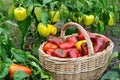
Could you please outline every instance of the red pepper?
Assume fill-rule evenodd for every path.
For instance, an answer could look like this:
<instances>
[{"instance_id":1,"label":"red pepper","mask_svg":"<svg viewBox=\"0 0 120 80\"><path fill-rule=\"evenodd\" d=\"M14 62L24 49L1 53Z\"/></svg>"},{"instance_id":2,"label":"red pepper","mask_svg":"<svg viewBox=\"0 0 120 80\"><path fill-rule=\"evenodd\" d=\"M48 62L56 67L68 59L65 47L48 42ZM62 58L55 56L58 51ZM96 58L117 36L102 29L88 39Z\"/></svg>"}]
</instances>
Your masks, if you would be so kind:
<instances>
[{"instance_id":1,"label":"red pepper","mask_svg":"<svg viewBox=\"0 0 120 80\"><path fill-rule=\"evenodd\" d=\"M50 42L48 42L43 46L43 50L48 54L52 55L54 53L55 49L59 48L58 47L58 46Z\"/></svg>"},{"instance_id":2,"label":"red pepper","mask_svg":"<svg viewBox=\"0 0 120 80\"><path fill-rule=\"evenodd\" d=\"M53 52L52 52L48 50L47 52L46 50L46 53L53 56Z\"/></svg>"},{"instance_id":3,"label":"red pepper","mask_svg":"<svg viewBox=\"0 0 120 80\"><path fill-rule=\"evenodd\" d=\"M60 49L56 49L54 52L54 56L58 57L63 58L67 57L67 54L64 50Z\"/></svg>"},{"instance_id":4,"label":"red pepper","mask_svg":"<svg viewBox=\"0 0 120 80\"><path fill-rule=\"evenodd\" d=\"M75 48L71 49L71 50L68 54L68 55L70 58L74 58L81 57L83 55Z\"/></svg>"},{"instance_id":5,"label":"red pepper","mask_svg":"<svg viewBox=\"0 0 120 80\"><path fill-rule=\"evenodd\" d=\"M48 37L48 41L55 44L59 46L59 45L63 43L63 42L62 38L59 38L55 36L51 35Z\"/></svg>"},{"instance_id":6,"label":"red pepper","mask_svg":"<svg viewBox=\"0 0 120 80\"><path fill-rule=\"evenodd\" d=\"M78 40L85 40L85 39L82 33L78 30ZM89 34L90 39L93 39L97 37L92 33L88 31L87 32L88 36Z\"/></svg>"},{"instance_id":7,"label":"red pepper","mask_svg":"<svg viewBox=\"0 0 120 80\"><path fill-rule=\"evenodd\" d=\"M107 37L103 36L102 36L104 39L105 43L109 44L107 43L109 42Z\"/></svg>"},{"instance_id":8,"label":"red pepper","mask_svg":"<svg viewBox=\"0 0 120 80\"><path fill-rule=\"evenodd\" d=\"M98 36L94 41L94 49L95 53L103 51L107 46L108 44L108 39L106 37L102 36Z\"/></svg>"},{"instance_id":9,"label":"red pepper","mask_svg":"<svg viewBox=\"0 0 120 80\"><path fill-rule=\"evenodd\" d=\"M74 52L75 51L70 51L68 55L69 55L70 58L77 58L78 57L78 53Z\"/></svg>"},{"instance_id":10,"label":"red pepper","mask_svg":"<svg viewBox=\"0 0 120 80\"><path fill-rule=\"evenodd\" d=\"M67 49L63 50L67 53L69 53L70 52L72 48Z\"/></svg>"},{"instance_id":11,"label":"red pepper","mask_svg":"<svg viewBox=\"0 0 120 80\"><path fill-rule=\"evenodd\" d=\"M87 43L84 43L81 45L82 51L83 56L88 55L88 50Z\"/></svg>"},{"instance_id":12,"label":"red pepper","mask_svg":"<svg viewBox=\"0 0 120 80\"><path fill-rule=\"evenodd\" d=\"M10 67L10 76L12 79L15 72L16 71L23 71L27 73L29 75L33 74L32 73L31 69L25 66L24 66L17 64L12 64Z\"/></svg>"},{"instance_id":13,"label":"red pepper","mask_svg":"<svg viewBox=\"0 0 120 80\"><path fill-rule=\"evenodd\" d=\"M75 43L78 42L77 37L78 36L73 35L69 37L65 40L67 41L71 41Z\"/></svg>"},{"instance_id":14,"label":"red pepper","mask_svg":"<svg viewBox=\"0 0 120 80\"><path fill-rule=\"evenodd\" d=\"M85 40L85 39L81 32L78 30L78 40Z\"/></svg>"},{"instance_id":15,"label":"red pepper","mask_svg":"<svg viewBox=\"0 0 120 80\"><path fill-rule=\"evenodd\" d=\"M71 41L67 41L59 45L60 48L64 50L67 49L74 47L75 47L75 43Z\"/></svg>"}]
</instances>

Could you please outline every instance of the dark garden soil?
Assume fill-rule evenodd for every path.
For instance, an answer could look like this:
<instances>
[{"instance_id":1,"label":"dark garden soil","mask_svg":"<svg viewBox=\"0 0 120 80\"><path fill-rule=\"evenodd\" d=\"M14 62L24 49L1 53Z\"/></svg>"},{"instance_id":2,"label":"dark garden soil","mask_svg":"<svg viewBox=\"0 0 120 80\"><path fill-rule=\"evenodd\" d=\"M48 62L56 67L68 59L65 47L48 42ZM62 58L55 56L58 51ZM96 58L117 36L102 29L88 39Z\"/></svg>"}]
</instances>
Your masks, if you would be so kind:
<instances>
[{"instance_id":1,"label":"dark garden soil","mask_svg":"<svg viewBox=\"0 0 120 80\"><path fill-rule=\"evenodd\" d=\"M111 27L107 30L109 31L106 31L105 35L114 42L113 54L115 52L120 52L120 23L119 23L117 24L115 25L117 26ZM114 57L116 58L113 58L106 71L112 70L111 69L119 64L120 64L120 60L117 59L119 58Z\"/></svg>"},{"instance_id":2,"label":"dark garden soil","mask_svg":"<svg viewBox=\"0 0 120 80\"><path fill-rule=\"evenodd\" d=\"M120 51L120 23L117 23L116 25L112 27L108 27L106 30L105 35L109 38L114 42L114 47L113 51Z\"/></svg>"},{"instance_id":3,"label":"dark garden soil","mask_svg":"<svg viewBox=\"0 0 120 80\"><path fill-rule=\"evenodd\" d=\"M113 52L117 52L120 51L120 37L110 36L111 35L107 36L114 42L114 45ZM111 69L119 64L120 64L120 60L117 59L119 58L114 57L116 58L113 58L107 69L107 70L111 70Z\"/></svg>"}]
</instances>

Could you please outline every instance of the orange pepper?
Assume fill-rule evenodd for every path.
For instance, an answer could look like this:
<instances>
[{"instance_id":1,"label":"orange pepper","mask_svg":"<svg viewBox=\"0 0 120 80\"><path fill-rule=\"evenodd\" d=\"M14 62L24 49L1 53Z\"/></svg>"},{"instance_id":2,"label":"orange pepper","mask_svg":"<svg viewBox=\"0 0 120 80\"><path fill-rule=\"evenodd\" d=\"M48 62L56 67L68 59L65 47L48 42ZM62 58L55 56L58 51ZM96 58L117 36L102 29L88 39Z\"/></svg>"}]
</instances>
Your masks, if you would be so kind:
<instances>
[{"instance_id":1,"label":"orange pepper","mask_svg":"<svg viewBox=\"0 0 120 80\"><path fill-rule=\"evenodd\" d=\"M10 76L12 79L15 72L16 71L23 71L27 73L29 75L33 74L32 73L31 69L26 66L21 65L17 64L12 64L10 67Z\"/></svg>"}]
</instances>

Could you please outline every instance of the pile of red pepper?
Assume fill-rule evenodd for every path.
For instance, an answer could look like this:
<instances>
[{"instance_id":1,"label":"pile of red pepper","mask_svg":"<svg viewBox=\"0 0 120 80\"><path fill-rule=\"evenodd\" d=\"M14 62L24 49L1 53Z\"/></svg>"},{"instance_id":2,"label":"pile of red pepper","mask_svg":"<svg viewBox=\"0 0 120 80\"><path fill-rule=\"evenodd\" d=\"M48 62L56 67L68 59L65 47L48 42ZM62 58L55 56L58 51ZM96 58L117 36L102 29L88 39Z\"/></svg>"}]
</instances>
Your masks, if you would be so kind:
<instances>
[{"instance_id":1,"label":"pile of red pepper","mask_svg":"<svg viewBox=\"0 0 120 80\"><path fill-rule=\"evenodd\" d=\"M43 49L45 53L50 55L53 56L63 58L74 58L81 57L87 55L88 55L88 50L87 43L84 37L80 31L78 29L78 36L73 35L69 37L65 40L64 40L61 38L59 38L55 36L50 35L48 38L48 40L44 46L43 45ZM92 33L88 31L87 32L87 33L89 36L93 44L94 50L95 53L103 51L108 45L109 41L108 40L105 36L97 36Z\"/></svg>"}]
</instances>

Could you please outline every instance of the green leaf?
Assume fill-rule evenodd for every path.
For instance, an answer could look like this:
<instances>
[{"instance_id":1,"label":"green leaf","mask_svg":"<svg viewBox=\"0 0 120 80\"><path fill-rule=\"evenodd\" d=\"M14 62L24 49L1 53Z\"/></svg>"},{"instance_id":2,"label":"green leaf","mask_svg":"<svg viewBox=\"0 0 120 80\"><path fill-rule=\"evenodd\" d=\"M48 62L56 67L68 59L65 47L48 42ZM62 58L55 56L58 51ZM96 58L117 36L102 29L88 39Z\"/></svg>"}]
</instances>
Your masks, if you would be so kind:
<instances>
[{"instance_id":1,"label":"green leaf","mask_svg":"<svg viewBox=\"0 0 120 80\"><path fill-rule=\"evenodd\" d=\"M0 79L5 77L9 72L9 67L4 64L5 63L0 62Z\"/></svg>"},{"instance_id":2,"label":"green leaf","mask_svg":"<svg viewBox=\"0 0 120 80\"><path fill-rule=\"evenodd\" d=\"M103 7L107 8L108 0L102 0L103 4Z\"/></svg>"},{"instance_id":3,"label":"green leaf","mask_svg":"<svg viewBox=\"0 0 120 80\"><path fill-rule=\"evenodd\" d=\"M120 70L120 63L118 66Z\"/></svg>"},{"instance_id":4,"label":"green leaf","mask_svg":"<svg viewBox=\"0 0 120 80\"><path fill-rule=\"evenodd\" d=\"M8 17L11 19L15 18L14 17L14 13L15 5L14 4L9 8L8 13Z\"/></svg>"},{"instance_id":5,"label":"green leaf","mask_svg":"<svg viewBox=\"0 0 120 80\"><path fill-rule=\"evenodd\" d=\"M100 21L98 16L95 17L96 24L100 22L98 21Z\"/></svg>"},{"instance_id":6,"label":"green leaf","mask_svg":"<svg viewBox=\"0 0 120 80\"><path fill-rule=\"evenodd\" d=\"M4 59L2 60L6 59L6 57L10 56L10 52L11 46L13 46L11 38L9 34L9 32L7 28L6 27L5 25L4 28L0 28L0 56ZM5 30L5 28L6 28L6 29Z\"/></svg>"},{"instance_id":7,"label":"green leaf","mask_svg":"<svg viewBox=\"0 0 120 80\"><path fill-rule=\"evenodd\" d=\"M28 31L31 24L31 18L29 16L23 21L17 22L18 24L18 26L21 31L24 37L26 35Z\"/></svg>"},{"instance_id":8,"label":"green leaf","mask_svg":"<svg viewBox=\"0 0 120 80\"><path fill-rule=\"evenodd\" d=\"M45 71L42 71L41 76L42 79L46 79L50 76L46 75Z\"/></svg>"},{"instance_id":9,"label":"green leaf","mask_svg":"<svg viewBox=\"0 0 120 80\"><path fill-rule=\"evenodd\" d=\"M67 22L70 15L69 11L65 5L63 4L62 4L59 10L60 12L60 20L62 23L66 23Z\"/></svg>"},{"instance_id":10,"label":"green leaf","mask_svg":"<svg viewBox=\"0 0 120 80\"><path fill-rule=\"evenodd\" d=\"M58 1L54 1L50 3L49 9L51 10L55 10L55 7L58 3Z\"/></svg>"},{"instance_id":11,"label":"green leaf","mask_svg":"<svg viewBox=\"0 0 120 80\"><path fill-rule=\"evenodd\" d=\"M108 60L107 65L108 66L113 58L118 57L118 52L115 52L111 54Z\"/></svg>"},{"instance_id":12,"label":"green leaf","mask_svg":"<svg viewBox=\"0 0 120 80\"><path fill-rule=\"evenodd\" d=\"M86 0L86 2L89 8L91 8L93 4L92 1L90 1Z\"/></svg>"},{"instance_id":13,"label":"green leaf","mask_svg":"<svg viewBox=\"0 0 120 80\"><path fill-rule=\"evenodd\" d=\"M17 61L22 62L26 62L28 60L27 56L24 51L17 49L13 48L12 47L11 52Z\"/></svg>"},{"instance_id":14,"label":"green leaf","mask_svg":"<svg viewBox=\"0 0 120 80\"><path fill-rule=\"evenodd\" d=\"M2 59L6 59L8 56L7 51L3 48L4 47L0 45L0 56Z\"/></svg>"},{"instance_id":15,"label":"green leaf","mask_svg":"<svg viewBox=\"0 0 120 80\"><path fill-rule=\"evenodd\" d=\"M2 2L2 0L0 0L0 5Z\"/></svg>"},{"instance_id":16,"label":"green leaf","mask_svg":"<svg viewBox=\"0 0 120 80\"><path fill-rule=\"evenodd\" d=\"M43 70L41 70L41 79L52 80L53 80L52 76L49 74L47 74L49 73Z\"/></svg>"},{"instance_id":17,"label":"green leaf","mask_svg":"<svg viewBox=\"0 0 120 80\"><path fill-rule=\"evenodd\" d=\"M15 22L10 20L8 20L5 22L13 26L17 26L19 25Z\"/></svg>"},{"instance_id":18,"label":"green leaf","mask_svg":"<svg viewBox=\"0 0 120 80\"><path fill-rule=\"evenodd\" d=\"M95 32L98 28L99 27L95 24L94 24L92 25L91 26L91 32Z\"/></svg>"},{"instance_id":19,"label":"green leaf","mask_svg":"<svg viewBox=\"0 0 120 80\"><path fill-rule=\"evenodd\" d=\"M4 62L7 66L11 66L9 65L13 64L12 60L8 58L6 58L5 60L4 58Z\"/></svg>"},{"instance_id":20,"label":"green leaf","mask_svg":"<svg viewBox=\"0 0 120 80\"><path fill-rule=\"evenodd\" d=\"M77 28L76 28L72 26L67 29L66 30L65 35L70 35L74 33L77 33Z\"/></svg>"},{"instance_id":21,"label":"green leaf","mask_svg":"<svg viewBox=\"0 0 120 80\"><path fill-rule=\"evenodd\" d=\"M22 80L29 76L26 72L22 71L16 71L14 74L14 80Z\"/></svg>"},{"instance_id":22,"label":"green leaf","mask_svg":"<svg viewBox=\"0 0 120 80\"><path fill-rule=\"evenodd\" d=\"M48 24L48 22L49 16L47 11L44 11L43 13L42 11L41 20L44 24Z\"/></svg>"},{"instance_id":23,"label":"green leaf","mask_svg":"<svg viewBox=\"0 0 120 80\"><path fill-rule=\"evenodd\" d=\"M9 26L8 23L7 24L5 20L1 26L0 24L0 29L3 31L2 34L3 35L7 34L7 36L10 36L10 30L11 32L10 28L10 24ZM1 30L0 33L1 35Z\"/></svg>"},{"instance_id":24,"label":"green leaf","mask_svg":"<svg viewBox=\"0 0 120 80\"><path fill-rule=\"evenodd\" d=\"M27 54L27 52L26 53L28 56L29 59L37 63L39 63L39 59L36 57L30 54ZM37 47L37 49L38 49L38 48ZM38 54L38 56L39 56L39 55Z\"/></svg>"},{"instance_id":25,"label":"green leaf","mask_svg":"<svg viewBox=\"0 0 120 80\"><path fill-rule=\"evenodd\" d=\"M42 15L43 10L42 9L41 7L35 7L34 12L36 17L39 22L40 22Z\"/></svg>"},{"instance_id":26,"label":"green leaf","mask_svg":"<svg viewBox=\"0 0 120 80\"><path fill-rule=\"evenodd\" d=\"M35 56L39 56L38 50L39 46L40 45L33 45L32 49L33 53Z\"/></svg>"},{"instance_id":27,"label":"green leaf","mask_svg":"<svg viewBox=\"0 0 120 80\"><path fill-rule=\"evenodd\" d=\"M105 26L103 22L101 21L99 21L99 25L98 32L101 34L103 34L104 30L104 26Z\"/></svg>"},{"instance_id":28,"label":"green leaf","mask_svg":"<svg viewBox=\"0 0 120 80\"><path fill-rule=\"evenodd\" d=\"M32 61L31 63L30 61L31 66L32 66L36 68L36 70L41 70L40 66L36 63Z\"/></svg>"},{"instance_id":29,"label":"green leaf","mask_svg":"<svg viewBox=\"0 0 120 80\"><path fill-rule=\"evenodd\" d=\"M27 10L27 15L30 15L31 14L33 10L33 6L29 6Z\"/></svg>"},{"instance_id":30,"label":"green leaf","mask_svg":"<svg viewBox=\"0 0 120 80\"><path fill-rule=\"evenodd\" d=\"M118 58L120 61L120 50L118 53Z\"/></svg>"},{"instance_id":31,"label":"green leaf","mask_svg":"<svg viewBox=\"0 0 120 80\"><path fill-rule=\"evenodd\" d=\"M6 33L6 30L2 28L0 28L0 34L4 33L5 31ZM0 37L1 37L1 36L0 35Z\"/></svg>"},{"instance_id":32,"label":"green leaf","mask_svg":"<svg viewBox=\"0 0 120 80\"><path fill-rule=\"evenodd\" d=\"M43 5L44 5L51 2L52 1L54 0L43 0Z\"/></svg>"},{"instance_id":33,"label":"green leaf","mask_svg":"<svg viewBox=\"0 0 120 80\"><path fill-rule=\"evenodd\" d=\"M34 0L24 0L24 2L23 2L25 6L28 6L26 7L33 5L34 5Z\"/></svg>"},{"instance_id":34,"label":"green leaf","mask_svg":"<svg viewBox=\"0 0 120 80\"><path fill-rule=\"evenodd\" d=\"M18 26L22 34L21 43L21 49L25 48L24 47L24 44L28 34L29 34L29 28L31 24L31 20L32 21L29 15L24 21L17 22L18 24Z\"/></svg>"},{"instance_id":35,"label":"green leaf","mask_svg":"<svg viewBox=\"0 0 120 80\"><path fill-rule=\"evenodd\" d=\"M5 20L5 16L1 13L0 14L0 22L3 22Z\"/></svg>"},{"instance_id":36,"label":"green leaf","mask_svg":"<svg viewBox=\"0 0 120 80\"><path fill-rule=\"evenodd\" d=\"M0 78L0 80L5 80L5 78Z\"/></svg>"},{"instance_id":37,"label":"green leaf","mask_svg":"<svg viewBox=\"0 0 120 80\"><path fill-rule=\"evenodd\" d=\"M115 71L107 71L109 72L105 73L105 76L104 74L100 80L119 80L119 73Z\"/></svg>"}]
</instances>

